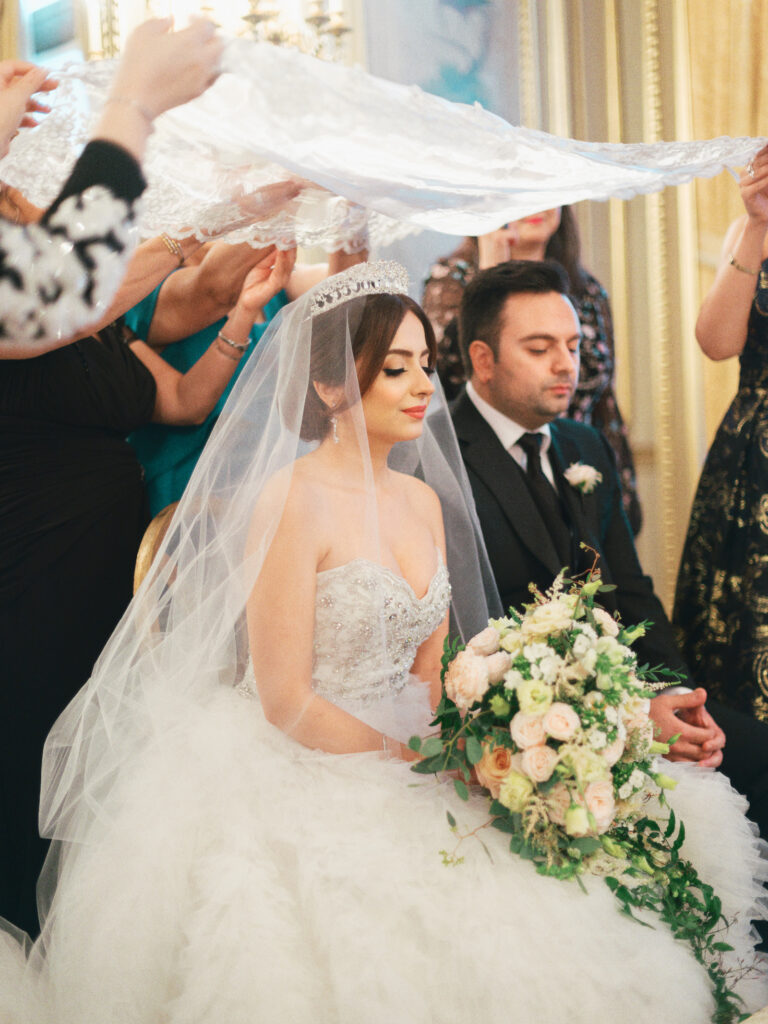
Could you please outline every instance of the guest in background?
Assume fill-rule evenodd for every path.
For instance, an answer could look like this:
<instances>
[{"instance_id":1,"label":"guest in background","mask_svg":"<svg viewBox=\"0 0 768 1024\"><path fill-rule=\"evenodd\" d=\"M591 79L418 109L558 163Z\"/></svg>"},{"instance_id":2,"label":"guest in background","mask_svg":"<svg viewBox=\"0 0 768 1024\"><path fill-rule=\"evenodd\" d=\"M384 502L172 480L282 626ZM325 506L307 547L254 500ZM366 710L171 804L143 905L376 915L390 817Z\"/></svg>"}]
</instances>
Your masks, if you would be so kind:
<instances>
[{"instance_id":1,"label":"guest in background","mask_svg":"<svg viewBox=\"0 0 768 1024\"><path fill-rule=\"evenodd\" d=\"M684 652L697 678L722 702L768 722L768 148L761 151L741 174L739 186L746 213L730 225L725 237L720 265L713 284L702 305L696 325L696 337L705 354L715 360L740 357L739 389L717 432L704 465L694 502L677 582L674 619L680 630Z\"/></svg>"},{"instance_id":2,"label":"guest in background","mask_svg":"<svg viewBox=\"0 0 768 1024\"><path fill-rule=\"evenodd\" d=\"M208 347L223 323L222 319L232 302L232 289L236 290L254 259L254 251L249 245L231 246L222 243L212 248L197 267L177 270L126 315L126 322L137 334L162 353L162 358L182 373L189 368ZM168 505L180 499L242 366L243 360L211 412L202 423L185 426L171 426L156 423L148 424L130 434L129 439L144 470L151 515L155 515ZM294 266L294 254L287 258L280 273L269 276L271 295L265 290L263 308L251 330L248 353L253 349L278 311L325 277L366 259L366 250L350 255L341 250L330 254L328 263Z\"/></svg>"},{"instance_id":3,"label":"guest in background","mask_svg":"<svg viewBox=\"0 0 768 1024\"><path fill-rule=\"evenodd\" d=\"M596 427L606 436L616 456L622 485L624 507L634 533L638 533L642 523L642 514L637 493L634 466L626 429L618 407L614 390L615 363L613 325L608 295L600 283L581 265L579 233L571 207L563 206L538 213L507 224L498 230L477 238L466 238L454 252L433 265L425 285L422 304L434 327L438 342L438 372L449 400L456 397L466 379L458 342L457 315L465 288L478 271L512 259L542 260L548 258L559 260L566 270L570 281L570 295L582 326L581 369L578 387L567 411L569 417Z\"/></svg>"}]
</instances>

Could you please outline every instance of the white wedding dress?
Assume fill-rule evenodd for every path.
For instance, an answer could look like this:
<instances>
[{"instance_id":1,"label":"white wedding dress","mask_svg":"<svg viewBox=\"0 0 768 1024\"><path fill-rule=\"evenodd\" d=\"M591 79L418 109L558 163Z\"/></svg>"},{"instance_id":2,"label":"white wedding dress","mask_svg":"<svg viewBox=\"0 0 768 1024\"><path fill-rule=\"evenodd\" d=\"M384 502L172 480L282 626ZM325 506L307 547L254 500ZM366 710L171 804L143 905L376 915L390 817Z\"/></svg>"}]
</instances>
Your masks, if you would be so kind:
<instances>
[{"instance_id":1,"label":"white wedding dress","mask_svg":"<svg viewBox=\"0 0 768 1024\"><path fill-rule=\"evenodd\" d=\"M470 1024L505 1021L533 1024L598 1021L705 1024L713 1009L706 975L685 945L674 941L663 924L647 929L622 916L603 879L586 878L587 895L575 884L538 876L531 864L510 855L503 835L489 828L461 843L459 865L444 865L440 852L456 846L445 817L449 809L465 832L487 821L487 802L478 795L463 804L449 782L413 774L406 764L371 754L330 755L305 748L268 724L248 678L238 689L218 688L203 705L177 707L175 726L146 749L115 802L119 810L58 891L45 958L31 956L27 970L8 935L0 943L0 1020L65 1024L249 1024L278 1021L284 1024ZM314 657L315 692L382 728L427 731L425 690L408 673L416 646L440 624L449 600L448 574L441 561L425 596L419 598L404 579L377 564L359 559L318 576ZM672 799L688 826L687 852L721 895L726 915L736 918L728 938L742 953L748 943L747 912L757 895L758 851L740 799L721 775L669 766L681 781ZM384 606L389 666L370 662L371 622ZM743 984L750 1009L768 1001L763 981Z\"/></svg>"}]
</instances>

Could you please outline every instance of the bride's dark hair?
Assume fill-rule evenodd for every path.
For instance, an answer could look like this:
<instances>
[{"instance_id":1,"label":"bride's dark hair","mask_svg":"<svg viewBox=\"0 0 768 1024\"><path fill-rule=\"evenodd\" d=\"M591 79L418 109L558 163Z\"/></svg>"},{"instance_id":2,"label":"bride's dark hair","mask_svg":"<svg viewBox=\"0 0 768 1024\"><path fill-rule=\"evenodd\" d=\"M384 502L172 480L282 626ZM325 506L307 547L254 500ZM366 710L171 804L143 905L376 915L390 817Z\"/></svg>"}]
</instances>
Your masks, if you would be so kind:
<instances>
[{"instance_id":1,"label":"bride's dark hair","mask_svg":"<svg viewBox=\"0 0 768 1024\"><path fill-rule=\"evenodd\" d=\"M322 440L330 430L332 416L347 407L346 400L332 408L321 399L316 390L316 384L332 387L343 387L346 377L345 353L346 347L345 328L348 323L352 338L351 350L356 364L360 395L367 393L380 371L395 335L407 313L412 312L423 326L431 366L435 365L437 348L433 327L421 307L406 294L373 294L363 298L351 299L342 306L315 315L313 319L310 362L310 379L300 433L303 440ZM340 316L341 309L347 313L346 317Z\"/></svg>"}]
</instances>

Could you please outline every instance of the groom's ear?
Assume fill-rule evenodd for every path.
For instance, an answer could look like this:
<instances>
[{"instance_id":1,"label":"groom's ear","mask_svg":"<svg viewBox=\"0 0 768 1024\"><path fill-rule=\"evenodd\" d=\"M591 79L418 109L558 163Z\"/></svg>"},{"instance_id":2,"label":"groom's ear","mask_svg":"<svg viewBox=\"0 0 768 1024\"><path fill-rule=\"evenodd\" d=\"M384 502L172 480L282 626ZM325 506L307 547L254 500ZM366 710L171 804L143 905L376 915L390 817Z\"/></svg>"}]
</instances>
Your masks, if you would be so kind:
<instances>
[{"instance_id":1,"label":"groom's ear","mask_svg":"<svg viewBox=\"0 0 768 1024\"><path fill-rule=\"evenodd\" d=\"M476 339L471 342L468 347L468 353L472 367L472 378L481 383L486 383L493 378L495 370L495 359L493 351L486 342Z\"/></svg>"}]
</instances>

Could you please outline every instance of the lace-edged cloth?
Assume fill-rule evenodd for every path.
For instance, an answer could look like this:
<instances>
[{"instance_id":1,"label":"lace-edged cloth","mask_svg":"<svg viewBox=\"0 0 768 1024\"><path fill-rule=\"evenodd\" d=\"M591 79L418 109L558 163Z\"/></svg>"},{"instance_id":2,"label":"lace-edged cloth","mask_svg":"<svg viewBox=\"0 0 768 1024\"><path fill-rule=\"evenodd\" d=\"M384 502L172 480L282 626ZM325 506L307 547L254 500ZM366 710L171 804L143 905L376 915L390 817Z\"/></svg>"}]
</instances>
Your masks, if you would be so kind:
<instances>
[{"instance_id":1,"label":"lace-edged cloth","mask_svg":"<svg viewBox=\"0 0 768 1024\"><path fill-rule=\"evenodd\" d=\"M600 144L564 139L512 125L479 107L453 103L421 91L269 44L233 39L225 49L224 73L204 96L159 118L144 165L149 182L141 222L143 234L207 235L238 218L234 195L297 176L313 184L289 205L230 235L231 240L355 249L367 245L366 224L373 244L383 245L425 228L460 235L480 234L538 210L588 199L626 198L716 174L727 167L745 165L766 140L723 137L707 141L646 144ZM0 169L0 176L41 206L49 203L78 153L106 93L115 63L104 61L69 67L50 99L55 108L37 129L21 132Z\"/></svg>"}]
</instances>

